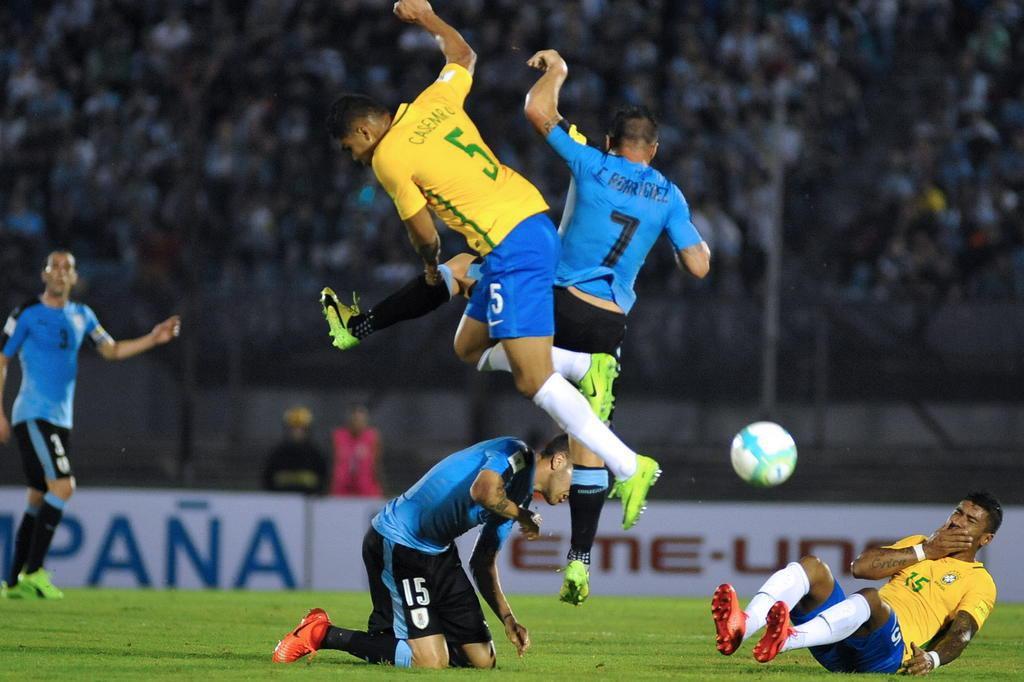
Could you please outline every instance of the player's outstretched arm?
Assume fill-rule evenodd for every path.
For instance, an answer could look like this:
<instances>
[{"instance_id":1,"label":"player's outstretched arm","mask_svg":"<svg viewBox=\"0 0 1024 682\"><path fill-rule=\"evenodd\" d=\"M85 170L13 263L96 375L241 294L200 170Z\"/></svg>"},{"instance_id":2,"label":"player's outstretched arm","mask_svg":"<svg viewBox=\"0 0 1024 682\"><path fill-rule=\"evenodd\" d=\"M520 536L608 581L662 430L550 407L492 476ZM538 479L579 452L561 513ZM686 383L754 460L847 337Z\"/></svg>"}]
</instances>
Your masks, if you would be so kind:
<instances>
[{"instance_id":1,"label":"player's outstretched arm","mask_svg":"<svg viewBox=\"0 0 1024 682\"><path fill-rule=\"evenodd\" d=\"M558 111L558 102L560 90L567 78L568 68L564 59L553 48L536 52L527 62L529 66L544 72L527 94L524 107L525 115L538 133L546 137L563 118Z\"/></svg>"},{"instance_id":2,"label":"player's outstretched arm","mask_svg":"<svg viewBox=\"0 0 1024 682\"><path fill-rule=\"evenodd\" d=\"M482 597L502 623L507 637L516 649L518 656L523 656L531 645L528 629L519 623L500 585L497 563L497 557L499 541L494 527L489 523L480 534L470 561L470 568L479 592Z\"/></svg>"},{"instance_id":3,"label":"player's outstretched arm","mask_svg":"<svg viewBox=\"0 0 1024 682\"><path fill-rule=\"evenodd\" d=\"M459 32L435 14L428 0L400 0L395 3L393 11L398 18L405 22L417 24L433 35L437 41L447 63L459 64L468 70L471 76L474 72L477 55Z\"/></svg>"},{"instance_id":4,"label":"player's outstretched arm","mask_svg":"<svg viewBox=\"0 0 1024 682\"><path fill-rule=\"evenodd\" d=\"M968 530L944 527L934 532L929 538L914 546L896 549L883 547L867 549L851 563L851 571L855 578L874 580L887 578L907 567L926 559L934 560L969 550L973 544Z\"/></svg>"},{"instance_id":5,"label":"player's outstretched arm","mask_svg":"<svg viewBox=\"0 0 1024 682\"><path fill-rule=\"evenodd\" d=\"M97 346L98 351L105 360L123 360L145 352L157 346L168 343L179 335L181 322L179 316L174 315L158 324L153 328L149 334L133 339L121 341L110 340Z\"/></svg>"},{"instance_id":6,"label":"player's outstretched arm","mask_svg":"<svg viewBox=\"0 0 1024 682\"><path fill-rule=\"evenodd\" d=\"M911 643L913 656L903 667L903 672L913 675L918 675L930 673L939 665L946 665L960 656L979 629L973 617L967 611L958 611L956 615L945 632L933 644L929 651L924 651L915 644Z\"/></svg>"}]
</instances>

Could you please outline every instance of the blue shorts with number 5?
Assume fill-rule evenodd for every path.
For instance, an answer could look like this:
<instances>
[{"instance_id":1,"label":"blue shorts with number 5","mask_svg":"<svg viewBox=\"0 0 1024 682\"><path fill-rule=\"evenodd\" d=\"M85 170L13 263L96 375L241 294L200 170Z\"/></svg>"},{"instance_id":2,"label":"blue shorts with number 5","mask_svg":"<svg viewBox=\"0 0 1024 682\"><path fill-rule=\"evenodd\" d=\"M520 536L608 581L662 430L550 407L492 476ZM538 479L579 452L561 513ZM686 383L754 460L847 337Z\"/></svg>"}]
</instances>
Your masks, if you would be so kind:
<instances>
[{"instance_id":1,"label":"blue shorts with number 5","mask_svg":"<svg viewBox=\"0 0 1024 682\"><path fill-rule=\"evenodd\" d=\"M904 653L904 643L896 614L893 610L888 620L880 627L863 637L849 637L837 643L811 647L810 652L821 665L831 672L882 673L896 673L901 666ZM810 612L804 613L795 608L791 613L791 622L797 627L812 620L829 608L845 600L846 596L840 584L836 580L833 592L824 603Z\"/></svg>"},{"instance_id":2,"label":"blue shorts with number 5","mask_svg":"<svg viewBox=\"0 0 1024 682\"><path fill-rule=\"evenodd\" d=\"M488 325L490 338L497 339L554 336L554 308L553 285L561 248L556 228L546 214L540 213L523 220L485 257L480 269L480 276L472 292L465 314Z\"/></svg>"}]
</instances>

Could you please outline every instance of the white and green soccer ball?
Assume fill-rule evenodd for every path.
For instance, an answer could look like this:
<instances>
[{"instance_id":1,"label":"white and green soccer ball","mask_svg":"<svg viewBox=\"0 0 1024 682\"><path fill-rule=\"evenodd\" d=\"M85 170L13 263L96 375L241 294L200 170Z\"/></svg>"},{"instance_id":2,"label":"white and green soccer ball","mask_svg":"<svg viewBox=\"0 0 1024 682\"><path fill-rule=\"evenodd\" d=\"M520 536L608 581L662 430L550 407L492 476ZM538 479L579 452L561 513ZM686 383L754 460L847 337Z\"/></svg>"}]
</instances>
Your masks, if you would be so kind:
<instances>
[{"instance_id":1,"label":"white and green soccer ball","mask_svg":"<svg viewBox=\"0 0 1024 682\"><path fill-rule=\"evenodd\" d=\"M745 481L757 487L769 487L778 485L786 481L794 471L797 459L797 451L794 439L784 428L774 422L757 422L744 427L733 439L731 449L731 462L736 473Z\"/></svg>"}]
</instances>

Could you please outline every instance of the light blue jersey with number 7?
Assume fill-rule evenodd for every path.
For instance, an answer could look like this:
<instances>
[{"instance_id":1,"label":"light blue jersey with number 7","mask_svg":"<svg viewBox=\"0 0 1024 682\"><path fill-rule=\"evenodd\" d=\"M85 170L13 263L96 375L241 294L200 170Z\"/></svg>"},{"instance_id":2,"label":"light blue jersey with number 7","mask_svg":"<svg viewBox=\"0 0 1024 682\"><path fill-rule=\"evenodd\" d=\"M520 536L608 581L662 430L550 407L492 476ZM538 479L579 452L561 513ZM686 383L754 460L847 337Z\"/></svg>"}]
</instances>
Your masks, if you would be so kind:
<instances>
[{"instance_id":1,"label":"light blue jersey with number 7","mask_svg":"<svg viewBox=\"0 0 1024 682\"><path fill-rule=\"evenodd\" d=\"M627 314L635 302L634 282L649 252L663 231L667 232L676 251L701 243L702 239L691 222L688 205L680 189L654 168L603 152L576 141L561 127L555 127L546 138L551 147L566 161L572 173L575 185L567 201L561 229L562 251L554 284L559 287L573 286L587 293L616 303Z\"/></svg>"}]
</instances>

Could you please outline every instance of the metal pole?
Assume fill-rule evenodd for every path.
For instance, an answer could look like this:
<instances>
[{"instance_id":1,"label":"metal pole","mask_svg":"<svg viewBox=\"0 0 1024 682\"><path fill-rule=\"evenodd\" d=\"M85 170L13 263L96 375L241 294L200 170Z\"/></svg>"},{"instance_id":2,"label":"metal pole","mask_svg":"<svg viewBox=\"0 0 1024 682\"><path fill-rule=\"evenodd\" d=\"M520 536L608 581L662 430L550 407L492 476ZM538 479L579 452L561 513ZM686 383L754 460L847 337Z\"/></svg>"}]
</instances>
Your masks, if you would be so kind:
<instances>
[{"instance_id":1,"label":"metal pole","mask_svg":"<svg viewBox=\"0 0 1024 682\"><path fill-rule=\"evenodd\" d=\"M770 419L774 417L777 407L777 369L780 322L780 298L783 231L782 227L784 187L784 161L781 148L782 136L784 130L787 83L781 79L774 86L774 105L770 152L770 177L773 190L772 221L766 256L767 261L764 296L761 401L760 410L763 418Z\"/></svg>"}]
</instances>

